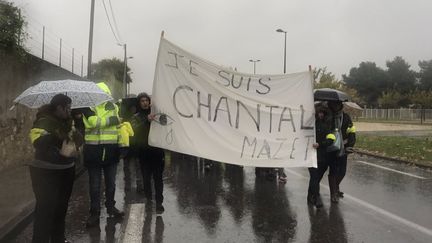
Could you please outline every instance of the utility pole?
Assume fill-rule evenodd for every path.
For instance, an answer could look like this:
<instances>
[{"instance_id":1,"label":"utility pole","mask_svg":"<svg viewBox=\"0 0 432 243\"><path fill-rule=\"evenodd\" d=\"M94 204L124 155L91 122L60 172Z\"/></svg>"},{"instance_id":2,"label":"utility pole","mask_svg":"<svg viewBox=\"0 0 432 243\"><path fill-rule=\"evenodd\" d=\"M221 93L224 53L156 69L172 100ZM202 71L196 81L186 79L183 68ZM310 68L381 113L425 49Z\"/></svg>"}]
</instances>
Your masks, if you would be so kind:
<instances>
[{"instance_id":1,"label":"utility pole","mask_svg":"<svg viewBox=\"0 0 432 243\"><path fill-rule=\"evenodd\" d=\"M74 73L74 48L72 48L72 73Z\"/></svg>"},{"instance_id":2,"label":"utility pole","mask_svg":"<svg viewBox=\"0 0 432 243\"><path fill-rule=\"evenodd\" d=\"M83 77L83 54L81 57L81 77Z\"/></svg>"},{"instance_id":3,"label":"utility pole","mask_svg":"<svg viewBox=\"0 0 432 243\"><path fill-rule=\"evenodd\" d=\"M43 32L42 36L43 34L42 39L42 60L44 60L44 56L45 42L45 26L43 26Z\"/></svg>"},{"instance_id":4,"label":"utility pole","mask_svg":"<svg viewBox=\"0 0 432 243\"><path fill-rule=\"evenodd\" d=\"M128 96L127 95L127 84L126 80L127 76L127 46L126 44L123 45L124 49L124 68L123 81L124 97Z\"/></svg>"},{"instance_id":5,"label":"utility pole","mask_svg":"<svg viewBox=\"0 0 432 243\"><path fill-rule=\"evenodd\" d=\"M88 50L88 54L87 73L87 79L91 79L91 71L92 57L92 53L93 35L94 15L94 10L95 0L91 0L91 5L90 22L89 41Z\"/></svg>"},{"instance_id":6,"label":"utility pole","mask_svg":"<svg viewBox=\"0 0 432 243\"><path fill-rule=\"evenodd\" d=\"M62 59L61 55L62 47L62 38L60 38L60 43L59 58L59 67L61 67L61 63Z\"/></svg>"}]
</instances>

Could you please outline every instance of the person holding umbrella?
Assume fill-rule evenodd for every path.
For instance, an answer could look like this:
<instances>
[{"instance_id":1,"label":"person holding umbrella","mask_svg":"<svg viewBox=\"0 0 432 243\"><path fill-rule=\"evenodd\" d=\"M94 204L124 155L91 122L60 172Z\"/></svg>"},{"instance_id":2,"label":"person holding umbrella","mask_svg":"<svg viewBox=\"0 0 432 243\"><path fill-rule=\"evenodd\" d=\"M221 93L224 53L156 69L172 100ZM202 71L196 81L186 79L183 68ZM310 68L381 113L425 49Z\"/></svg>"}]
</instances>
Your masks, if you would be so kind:
<instances>
[{"instance_id":1,"label":"person holding umbrella","mask_svg":"<svg viewBox=\"0 0 432 243\"><path fill-rule=\"evenodd\" d=\"M51 100L49 104L42 106L37 114L32 128L29 135L32 143L35 149L35 158L30 164L30 173L33 189L36 199L36 203L34 215L33 234L33 243L64 242L70 242L65 239L65 219L72 190L75 173L75 161L78 155L78 148L83 144L83 139L81 135L73 129L71 114L71 105L72 101L68 96L61 94L57 94Z\"/></svg>"},{"instance_id":2,"label":"person holding umbrella","mask_svg":"<svg viewBox=\"0 0 432 243\"><path fill-rule=\"evenodd\" d=\"M335 172L330 171L328 178L331 197L331 202L338 203L339 199L343 197L343 192L340 191L339 186L346 173L347 159L347 155L353 152L353 146L355 145L356 139L355 134L356 130L349 115L343 111L343 102L348 101L349 99L348 95L343 92L337 90L326 88L321 89L314 90L314 99L317 101L326 101L329 109L329 123L331 132L326 137L327 140L332 140L332 144L326 147L326 160L329 165L335 165ZM320 171L318 177L321 178L325 171Z\"/></svg>"}]
</instances>

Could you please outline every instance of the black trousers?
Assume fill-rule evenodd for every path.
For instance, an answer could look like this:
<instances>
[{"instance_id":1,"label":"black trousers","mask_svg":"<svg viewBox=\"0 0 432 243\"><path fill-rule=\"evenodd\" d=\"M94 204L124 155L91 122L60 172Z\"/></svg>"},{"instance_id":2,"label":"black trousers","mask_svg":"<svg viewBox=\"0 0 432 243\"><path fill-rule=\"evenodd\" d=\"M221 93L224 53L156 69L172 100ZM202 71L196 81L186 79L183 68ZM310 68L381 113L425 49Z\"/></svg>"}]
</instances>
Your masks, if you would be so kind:
<instances>
[{"instance_id":1,"label":"black trousers","mask_svg":"<svg viewBox=\"0 0 432 243\"><path fill-rule=\"evenodd\" d=\"M344 178L345 174L346 176L347 166L347 154L346 154L342 156L337 158L337 173L336 171L337 177Z\"/></svg>"},{"instance_id":2,"label":"black trousers","mask_svg":"<svg viewBox=\"0 0 432 243\"><path fill-rule=\"evenodd\" d=\"M319 185L321 180L328 168L329 170L329 176L333 176L337 174L338 167L337 166L337 162L334 158L333 160L334 155L331 152L330 154L326 154L321 156L319 156L317 164L318 164L318 168L314 168L312 167L308 168L310 176L308 191L308 195L318 195L319 193L320 186Z\"/></svg>"},{"instance_id":3,"label":"black trousers","mask_svg":"<svg viewBox=\"0 0 432 243\"><path fill-rule=\"evenodd\" d=\"M163 173L165 165L164 157L163 152L147 151L143 151L143 153L140 157L140 165L141 171L143 178L143 188L146 199L152 200L152 184L151 182L153 178L153 181L155 192L155 201L159 204L163 203Z\"/></svg>"},{"instance_id":4,"label":"black trousers","mask_svg":"<svg viewBox=\"0 0 432 243\"><path fill-rule=\"evenodd\" d=\"M30 172L33 190L36 198L36 205L34 215L33 238L32 243L50 243L64 242L65 236L65 219L68 207L68 204L72 191L75 174L75 167L59 170L37 168L35 167L30 167Z\"/></svg>"}]
</instances>

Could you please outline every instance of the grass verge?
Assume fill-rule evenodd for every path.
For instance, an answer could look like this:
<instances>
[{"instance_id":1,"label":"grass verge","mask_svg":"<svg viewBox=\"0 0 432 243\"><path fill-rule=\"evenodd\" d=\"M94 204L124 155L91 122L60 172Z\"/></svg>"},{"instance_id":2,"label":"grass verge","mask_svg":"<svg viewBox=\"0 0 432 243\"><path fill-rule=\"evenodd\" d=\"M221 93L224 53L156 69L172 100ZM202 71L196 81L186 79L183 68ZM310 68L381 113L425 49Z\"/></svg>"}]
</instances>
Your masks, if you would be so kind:
<instances>
[{"instance_id":1,"label":"grass verge","mask_svg":"<svg viewBox=\"0 0 432 243\"><path fill-rule=\"evenodd\" d=\"M416 138L400 136L381 136L365 135L361 135L357 137L356 147L362 150L375 154L382 155L387 157L391 157L397 159L409 161L416 164L432 167L432 137L418 137Z\"/></svg>"}]
</instances>

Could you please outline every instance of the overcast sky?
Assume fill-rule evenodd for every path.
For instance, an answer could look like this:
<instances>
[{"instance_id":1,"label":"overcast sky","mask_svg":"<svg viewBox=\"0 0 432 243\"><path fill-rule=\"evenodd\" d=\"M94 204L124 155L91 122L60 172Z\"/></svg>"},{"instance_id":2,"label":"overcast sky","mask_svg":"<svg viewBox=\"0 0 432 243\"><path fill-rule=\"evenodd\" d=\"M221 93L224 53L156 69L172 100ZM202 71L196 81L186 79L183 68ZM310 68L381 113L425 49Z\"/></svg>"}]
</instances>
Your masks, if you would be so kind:
<instances>
[{"instance_id":1,"label":"overcast sky","mask_svg":"<svg viewBox=\"0 0 432 243\"><path fill-rule=\"evenodd\" d=\"M349 69L356 66L363 61L372 61L385 68L385 61L398 56L404 57L414 69L418 71L418 60L432 60L432 0L426 0L182 0L111 0L118 26L121 38L128 46L128 55L133 56L129 63L133 73L132 94L144 91L151 92L157 52L161 31L165 29L165 38L185 49L203 58L224 66L237 67L238 71L253 73L253 66L248 59L261 59L257 66L257 73L265 73L274 74L283 72L283 58L284 36L274 30L281 28L287 31L287 73L305 71L310 63L313 67L326 67L339 76L349 73ZM23 8L31 27L34 21L46 26L49 31L62 38L67 45L75 47L80 53L87 54L89 27L90 0L11 0L18 6ZM93 62L106 58L117 57L123 59L123 49L117 45L109 26L104 11L102 0L96 0L95 11ZM108 8L110 0L105 0Z\"/></svg>"}]
</instances>

